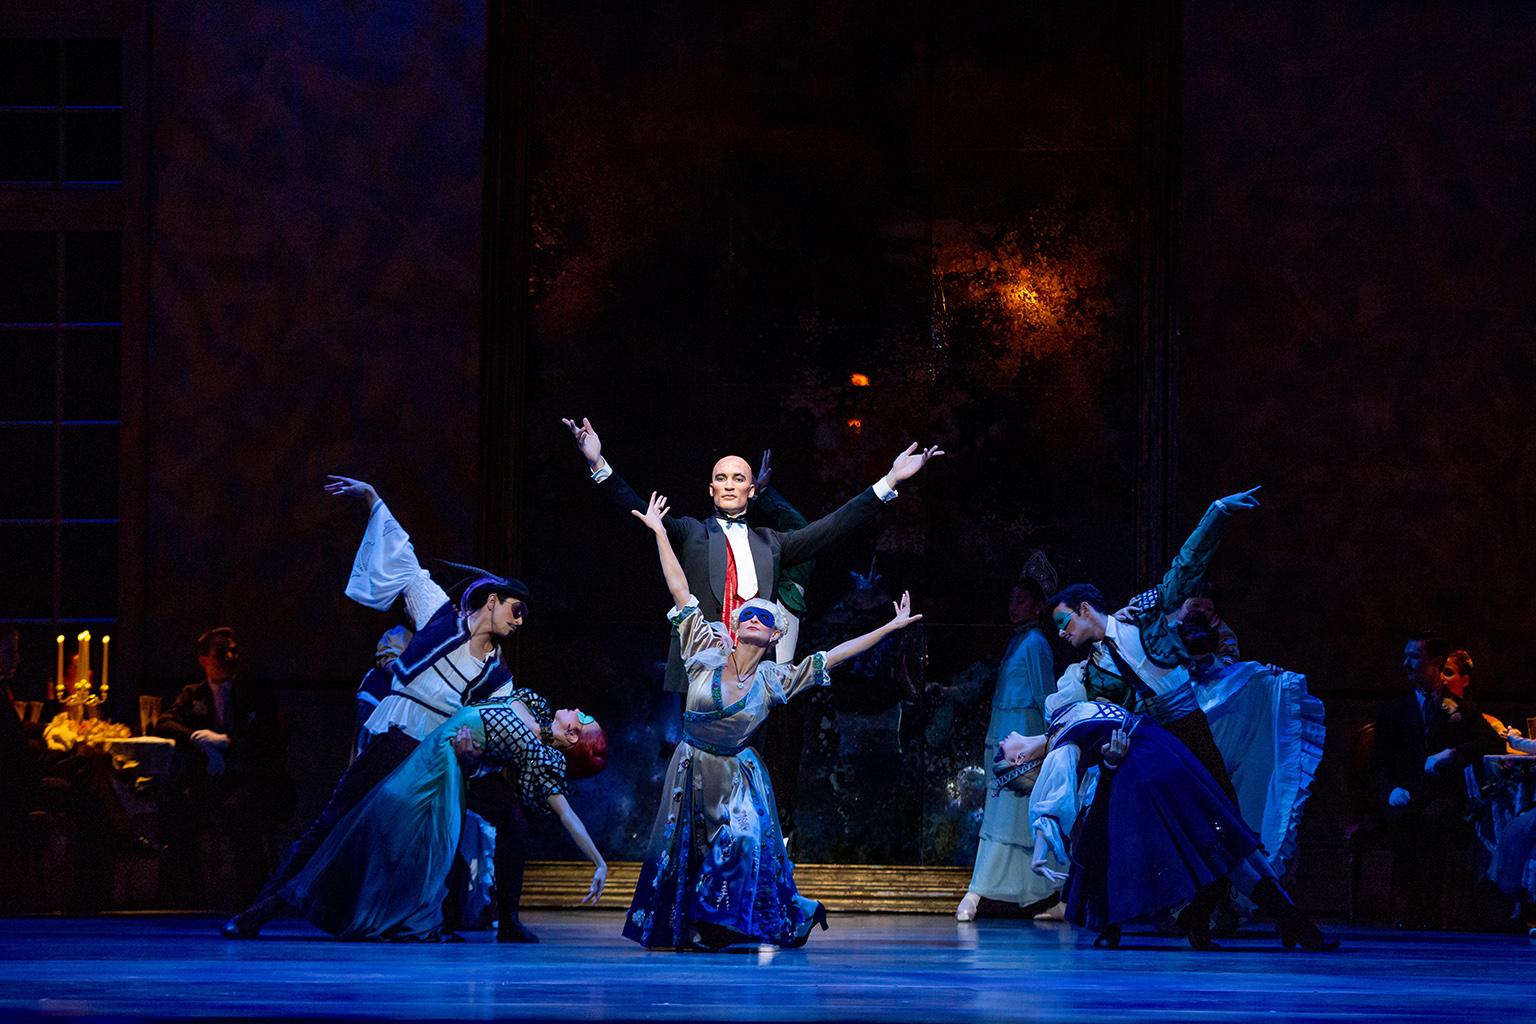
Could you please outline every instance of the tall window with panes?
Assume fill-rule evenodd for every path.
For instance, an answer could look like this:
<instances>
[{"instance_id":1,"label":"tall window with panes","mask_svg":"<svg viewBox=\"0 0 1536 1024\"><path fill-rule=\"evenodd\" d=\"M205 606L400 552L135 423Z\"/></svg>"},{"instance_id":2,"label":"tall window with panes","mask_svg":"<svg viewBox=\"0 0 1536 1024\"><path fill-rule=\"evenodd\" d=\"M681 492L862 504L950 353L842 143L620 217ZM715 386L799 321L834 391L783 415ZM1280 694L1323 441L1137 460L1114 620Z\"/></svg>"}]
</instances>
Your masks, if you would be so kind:
<instances>
[{"instance_id":1,"label":"tall window with panes","mask_svg":"<svg viewBox=\"0 0 1536 1024\"><path fill-rule=\"evenodd\" d=\"M22 634L23 672L13 683L17 698L39 700L52 675L55 633L65 633L72 649L77 631L112 632L119 615L121 372L123 328L123 84L122 37L0 38L0 298L0 578L0 624L15 624Z\"/></svg>"}]
</instances>

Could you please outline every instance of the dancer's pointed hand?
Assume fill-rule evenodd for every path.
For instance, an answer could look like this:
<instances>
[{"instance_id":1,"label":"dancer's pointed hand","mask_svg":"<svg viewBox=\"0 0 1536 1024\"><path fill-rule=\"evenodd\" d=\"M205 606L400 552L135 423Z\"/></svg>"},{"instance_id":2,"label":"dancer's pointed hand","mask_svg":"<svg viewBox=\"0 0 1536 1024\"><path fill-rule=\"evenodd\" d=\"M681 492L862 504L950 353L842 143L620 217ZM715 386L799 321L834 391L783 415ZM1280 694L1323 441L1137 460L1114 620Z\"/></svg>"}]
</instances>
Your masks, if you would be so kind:
<instances>
[{"instance_id":1,"label":"dancer's pointed hand","mask_svg":"<svg viewBox=\"0 0 1536 1024\"><path fill-rule=\"evenodd\" d=\"M912 614L911 609L910 593L904 591L899 601L893 603L894 617L888 625L891 630L898 630L917 622L924 617L920 614Z\"/></svg>"},{"instance_id":2,"label":"dancer's pointed hand","mask_svg":"<svg viewBox=\"0 0 1536 1024\"><path fill-rule=\"evenodd\" d=\"M1042 818L1034 829L1034 847L1031 866L1035 873L1059 885L1065 883L1068 875L1050 867L1051 860L1061 864L1069 863L1058 825L1052 819Z\"/></svg>"},{"instance_id":3,"label":"dancer's pointed hand","mask_svg":"<svg viewBox=\"0 0 1536 1024\"><path fill-rule=\"evenodd\" d=\"M945 454L937 445L918 451L918 444L912 443L893 461L886 480L894 487L917 473L932 459Z\"/></svg>"},{"instance_id":4,"label":"dancer's pointed hand","mask_svg":"<svg viewBox=\"0 0 1536 1024\"><path fill-rule=\"evenodd\" d=\"M578 423L571 419L562 418L562 422L570 432L581 453L586 459L593 470L597 469L602 462L600 438L588 419L584 418Z\"/></svg>"},{"instance_id":5,"label":"dancer's pointed hand","mask_svg":"<svg viewBox=\"0 0 1536 1024\"><path fill-rule=\"evenodd\" d=\"M755 486L760 490L767 487L772 473L771 460L772 448L763 450L759 467L754 482Z\"/></svg>"},{"instance_id":6,"label":"dancer's pointed hand","mask_svg":"<svg viewBox=\"0 0 1536 1024\"><path fill-rule=\"evenodd\" d=\"M1221 505L1228 511L1248 510L1259 508L1261 503L1259 494L1263 487L1259 486L1246 491L1235 494L1219 499L1217 503Z\"/></svg>"},{"instance_id":7,"label":"dancer's pointed hand","mask_svg":"<svg viewBox=\"0 0 1536 1024\"><path fill-rule=\"evenodd\" d=\"M595 867L588 893L581 901L583 905L594 905L599 901L605 886L608 870L607 863L601 863Z\"/></svg>"},{"instance_id":8,"label":"dancer's pointed hand","mask_svg":"<svg viewBox=\"0 0 1536 1024\"><path fill-rule=\"evenodd\" d=\"M370 507L378 497L376 490L369 484L363 481L338 475L330 474L324 486L325 491L329 494L337 496L361 496Z\"/></svg>"},{"instance_id":9,"label":"dancer's pointed hand","mask_svg":"<svg viewBox=\"0 0 1536 1024\"><path fill-rule=\"evenodd\" d=\"M642 521L655 533L659 535L665 532L664 518L668 513L668 499L652 491L647 510L643 513L638 510L631 510L631 514Z\"/></svg>"}]
</instances>

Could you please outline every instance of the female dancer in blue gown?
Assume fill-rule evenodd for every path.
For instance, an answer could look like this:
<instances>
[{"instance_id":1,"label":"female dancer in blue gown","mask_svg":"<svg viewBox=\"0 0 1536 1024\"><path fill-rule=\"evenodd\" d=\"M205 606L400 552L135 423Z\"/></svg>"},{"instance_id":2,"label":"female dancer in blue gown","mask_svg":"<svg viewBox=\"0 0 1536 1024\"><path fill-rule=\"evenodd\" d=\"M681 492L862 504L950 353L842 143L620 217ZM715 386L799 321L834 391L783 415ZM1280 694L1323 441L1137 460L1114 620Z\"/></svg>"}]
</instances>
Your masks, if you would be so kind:
<instances>
[{"instance_id":1,"label":"female dancer in blue gown","mask_svg":"<svg viewBox=\"0 0 1536 1024\"><path fill-rule=\"evenodd\" d=\"M1229 881L1278 922L1282 944L1317 951L1333 948L1284 891L1233 801L1184 744L1150 719L1105 701L1069 701L1057 694L1047 700L1048 731L1041 736L1008 735L1000 744L995 769L1001 786L1019 795L1030 795L1030 818L1035 837L1034 870L1064 883L1065 919L1102 931L1098 944L1118 946L1122 923L1182 908L1176 917L1195 949L1217 949L1209 934L1210 913ZM1097 793L1081 821L1076 821L1077 795L1083 772L1096 765L1101 769ZM1065 874L1050 867L1050 861L1071 867Z\"/></svg>"},{"instance_id":2,"label":"female dancer in blue gown","mask_svg":"<svg viewBox=\"0 0 1536 1024\"><path fill-rule=\"evenodd\" d=\"M414 753L338 822L323 844L282 893L284 900L301 909L314 924L339 938L353 940L436 941L442 938L443 904L464 817L467 777L505 768L513 771L525 804L552 811L595 868L586 903L599 899L608 872L606 863L565 797L566 779L600 770L607 743L595 721L572 708L550 713L542 697L526 689L508 695L463 707L423 740Z\"/></svg>"},{"instance_id":3,"label":"female dancer in blue gown","mask_svg":"<svg viewBox=\"0 0 1536 1024\"><path fill-rule=\"evenodd\" d=\"M734 642L721 623L704 621L663 525L667 499L653 494L646 513L634 512L655 534L663 572L675 606L670 616L679 633L688 682L683 739L672 757L635 895L624 926L625 936L649 948L719 948L742 941L792 947L803 945L815 923L826 927L824 907L799 895L784 844L767 771L747 740L771 710L807 687L829 684L828 669L874 646L881 638L922 618L910 613L910 597L904 594L890 623L791 666L761 660L779 635L780 611L773 602L753 598L738 609Z\"/></svg>"}]
</instances>

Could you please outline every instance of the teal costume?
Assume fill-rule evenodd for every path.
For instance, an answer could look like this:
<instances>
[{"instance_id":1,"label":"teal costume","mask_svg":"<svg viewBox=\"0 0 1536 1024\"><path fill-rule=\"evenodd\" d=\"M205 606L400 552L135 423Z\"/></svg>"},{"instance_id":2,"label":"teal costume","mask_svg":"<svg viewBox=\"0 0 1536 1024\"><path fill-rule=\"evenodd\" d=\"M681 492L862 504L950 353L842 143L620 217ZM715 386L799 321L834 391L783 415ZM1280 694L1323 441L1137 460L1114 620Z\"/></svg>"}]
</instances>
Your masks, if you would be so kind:
<instances>
[{"instance_id":1,"label":"teal costume","mask_svg":"<svg viewBox=\"0 0 1536 1024\"><path fill-rule=\"evenodd\" d=\"M564 755L543 743L511 707L512 701L522 701L537 718L547 717L547 704L536 694L521 689L505 697L462 708L422 741L413 754L339 821L303 869L282 891L283 899L302 910L315 925L342 939L424 940L436 937L442 926L442 905L460 836L466 801L466 776L450 744L461 726L467 726L484 749L480 773L509 767L515 772L525 804L546 810L548 797L566 791Z\"/></svg>"}]
</instances>

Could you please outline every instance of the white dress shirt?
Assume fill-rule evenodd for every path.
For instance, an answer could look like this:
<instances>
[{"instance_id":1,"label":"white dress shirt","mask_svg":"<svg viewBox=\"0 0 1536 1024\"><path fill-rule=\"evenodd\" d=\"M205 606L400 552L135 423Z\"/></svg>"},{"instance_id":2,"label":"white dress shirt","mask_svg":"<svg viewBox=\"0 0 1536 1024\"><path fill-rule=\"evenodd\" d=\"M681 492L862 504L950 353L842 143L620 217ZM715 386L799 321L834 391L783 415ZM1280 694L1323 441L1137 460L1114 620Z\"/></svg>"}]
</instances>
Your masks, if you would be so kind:
<instances>
[{"instance_id":1,"label":"white dress shirt","mask_svg":"<svg viewBox=\"0 0 1536 1024\"><path fill-rule=\"evenodd\" d=\"M1121 656L1147 686L1157 695L1163 695L1190 683L1188 668L1181 665L1170 668L1160 665L1147 658L1142 643L1139 630L1136 626L1123 623L1112 616L1108 616L1105 631L1106 640L1113 641Z\"/></svg>"}]
</instances>

